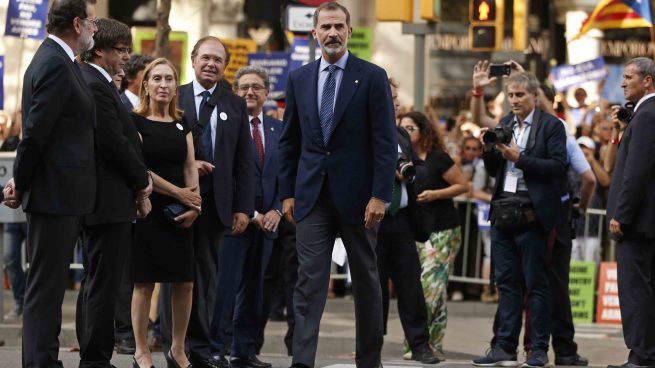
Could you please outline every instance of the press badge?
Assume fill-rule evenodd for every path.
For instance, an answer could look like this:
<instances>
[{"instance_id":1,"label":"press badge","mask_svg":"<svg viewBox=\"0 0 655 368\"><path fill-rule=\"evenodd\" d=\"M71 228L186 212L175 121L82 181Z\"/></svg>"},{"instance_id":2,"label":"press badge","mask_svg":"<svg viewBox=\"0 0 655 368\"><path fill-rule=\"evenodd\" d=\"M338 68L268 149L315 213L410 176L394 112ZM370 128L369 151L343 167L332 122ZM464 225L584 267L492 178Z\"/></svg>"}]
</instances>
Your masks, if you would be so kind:
<instances>
[{"instance_id":1,"label":"press badge","mask_svg":"<svg viewBox=\"0 0 655 368\"><path fill-rule=\"evenodd\" d=\"M503 191L512 193L516 193L518 184L518 177L515 172L509 171L508 172L505 178Z\"/></svg>"}]
</instances>

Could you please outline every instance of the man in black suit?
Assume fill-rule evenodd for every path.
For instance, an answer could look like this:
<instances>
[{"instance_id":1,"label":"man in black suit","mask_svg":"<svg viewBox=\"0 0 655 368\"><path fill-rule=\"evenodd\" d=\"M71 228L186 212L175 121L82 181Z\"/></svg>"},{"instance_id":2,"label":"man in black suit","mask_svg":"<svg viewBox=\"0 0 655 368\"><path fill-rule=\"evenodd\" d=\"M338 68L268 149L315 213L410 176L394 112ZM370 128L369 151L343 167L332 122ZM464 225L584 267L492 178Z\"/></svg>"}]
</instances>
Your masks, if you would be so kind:
<instances>
[{"instance_id":1,"label":"man in black suit","mask_svg":"<svg viewBox=\"0 0 655 368\"><path fill-rule=\"evenodd\" d=\"M636 103L632 118L620 141L610 188L607 209L608 228L612 236L617 242L618 285L621 314L625 343L630 351L627 362L619 367L655 366L655 283L655 218L655 127L655 64L650 58L635 58L625 64L622 86L626 100Z\"/></svg>"},{"instance_id":2,"label":"man in black suit","mask_svg":"<svg viewBox=\"0 0 655 368\"><path fill-rule=\"evenodd\" d=\"M94 149L95 104L92 93L88 90L74 56L93 47L93 34L96 29L95 0L54 0L49 10L47 29L50 34L36 52L24 76L22 99L23 139L18 148L14 168L14 178L9 180L4 189L5 204L14 209L20 205L27 214L27 251L30 268L27 275L24 305L22 354L24 367L62 367L58 358L59 343L57 339L61 323L61 309L71 256L82 225L83 216L92 212L96 203L96 167Z\"/></svg>"},{"instance_id":3,"label":"man in black suit","mask_svg":"<svg viewBox=\"0 0 655 368\"><path fill-rule=\"evenodd\" d=\"M498 136L509 136L511 144L504 140L497 141L486 138L494 143L485 145L484 162L490 175L496 177L490 216L492 224L492 255L497 285L501 296L498 307L498 329L496 333L496 342L488 354L473 361L475 366L508 366L517 364L516 352L521 324L523 297L523 285L525 285L531 317L533 351L523 366L542 367L548 363L547 355L550 332L550 295L546 259L548 233L561 223L560 192L566 170L566 134L563 124L555 117L536 108L539 84L535 76L526 72L516 72L506 80L508 98L513 112L504 118L496 129L506 129ZM503 221L508 213L518 215L511 221Z\"/></svg>"},{"instance_id":4,"label":"man in black suit","mask_svg":"<svg viewBox=\"0 0 655 368\"><path fill-rule=\"evenodd\" d=\"M414 173L417 169L413 163L419 162L407 132L403 128L397 127L398 156L403 158L410 165L402 169L406 176L397 171L394 180L394 189L392 193L392 201L386 205L386 214L379 226L376 250L383 304L383 317L385 334L387 330L389 303L388 279L392 280L397 293L398 311L407 342L412 352L412 358L425 364L434 364L440 362L428 344L428 329L426 304L421 283L421 266L415 242L416 235L414 229L415 225L420 224L420 218L416 218L416 195L413 188ZM393 81L389 80L396 113L398 105L397 88ZM427 232L425 238L420 240L427 240Z\"/></svg>"},{"instance_id":5,"label":"man in black suit","mask_svg":"<svg viewBox=\"0 0 655 368\"><path fill-rule=\"evenodd\" d=\"M284 214L288 221L297 221L298 280L294 294L295 329L293 339L293 367L314 367L321 318L326 301L330 269L330 255L338 231L344 242L352 275L356 310L357 345L355 358L358 367L371 368L379 366L383 338L382 301L375 252L377 226L385 214L385 203L390 201L397 154L396 133L392 99L386 73L382 68L359 59L347 51L347 42L352 32L348 9L336 2L325 2L314 13L312 33L321 45L322 57L290 73L286 94L285 125L279 146L280 167L279 182Z\"/></svg>"},{"instance_id":6,"label":"man in black suit","mask_svg":"<svg viewBox=\"0 0 655 368\"><path fill-rule=\"evenodd\" d=\"M125 88L121 94L121 100L129 112L131 111L139 105L139 91L142 83L143 73L147 65L154 60L152 56L147 55L133 54L123 67L125 74L122 84Z\"/></svg>"},{"instance_id":7,"label":"man in black suit","mask_svg":"<svg viewBox=\"0 0 655 368\"><path fill-rule=\"evenodd\" d=\"M82 73L96 102L96 163L98 170L98 188L96 210L85 218L83 260L85 271L78 297L76 316L76 329L80 347L81 367L109 367L114 344L113 324L114 320L114 303L109 302L116 299L126 257L131 247L131 224L137 213L137 200L141 216L145 216L149 210L148 196L152 190L152 184L143 160L138 132L122 102L112 76L120 70L128 59L132 39L129 26L111 19L98 19L98 30L94 36L94 47L80 55L85 63L81 65Z\"/></svg>"},{"instance_id":8,"label":"man in black suit","mask_svg":"<svg viewBox=\"0 0 655 368\"><path fill-rule=\"evenodd\" d=\"M214 309L216 282L220 249L224 233L229 229L233 235L243 233L254 210L254 165L246 101L218 85L229 62L228 50L217 37L207 36L197 41L191 55L195 78L192 82L180 87L179 107L185 111L185 121L193 128L196 153L196 162L201 178L200 183L203 207L202 215L195 221L194 236L195 273L192 308L187 335L189 358L195 367L227 367L227 361L215 359L210 355L210 339L209 330ZM168 288L163 286L160 295L162 336L165 345L169 345L170 327L170 300Z\"/></svg>"}]
</instances>

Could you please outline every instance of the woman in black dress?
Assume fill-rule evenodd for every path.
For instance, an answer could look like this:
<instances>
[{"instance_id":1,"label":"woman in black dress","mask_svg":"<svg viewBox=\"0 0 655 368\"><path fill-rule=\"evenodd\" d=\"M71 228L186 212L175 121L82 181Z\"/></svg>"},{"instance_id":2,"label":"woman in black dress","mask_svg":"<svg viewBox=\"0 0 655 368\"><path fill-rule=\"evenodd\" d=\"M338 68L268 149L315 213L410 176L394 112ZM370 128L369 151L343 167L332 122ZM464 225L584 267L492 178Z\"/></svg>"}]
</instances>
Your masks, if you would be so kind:
<instances>
[{"instance_id":1,"label":"woman in black dress","mask_svg":"<svg viewBox=\"0 0 655 368\"><path fill-rule=\"evenodd\" d=\"M137 221L135 228L135 240L132 255L132 273L134 285L132 304L132 321L136 344L134 367L152 367L152 358L147 341L147 331L150 302L155 282L170 282L172 287L172 346L165 354L169 367L191 367L185 352L184 343L192 302L193 278L193 234L191 226L199 214L201 201L198 188L198 173L194 166L194 152L192 134L182 118L182 113L177 107L178 75L172 63L163 57L155 60L145 69L140 96L141 105L133 112L133 119L142 138L144 158L153 178L154 190L150 198L152 209L146 217ZM174 202L186 206L188 210L175 218L175 223L167 220L163 209Z\"/></svg>"}]
</instances>

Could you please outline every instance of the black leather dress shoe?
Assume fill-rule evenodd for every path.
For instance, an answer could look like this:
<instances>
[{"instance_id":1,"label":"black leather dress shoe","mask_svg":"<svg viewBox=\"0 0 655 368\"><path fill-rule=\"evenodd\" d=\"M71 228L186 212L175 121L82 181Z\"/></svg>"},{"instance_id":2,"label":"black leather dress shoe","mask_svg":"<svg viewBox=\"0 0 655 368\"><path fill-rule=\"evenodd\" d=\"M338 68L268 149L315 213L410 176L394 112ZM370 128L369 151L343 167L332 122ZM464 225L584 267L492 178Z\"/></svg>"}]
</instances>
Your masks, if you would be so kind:
<instances>
[{"instance_id":1,"label":"black leather dress shoe","mask_svg":"<svg viewBox=\"0 0 655 368\"><path fill-rule=\"evenodd\" d=\"M221 356L222 359L209 358L201 359L190 359L190 361L193 365L194 368L229 368L229 364L225 358Z\"/></svg>"},{"instance_id":2,"label":"black leather dress shoe","mask_svg":"<svg viewBox=\"0 0 655 368\"><path fill-rule=\"evenodd\" d=\"M230 359L230 366L233 368L270 368L273 366L269 363L263 362L258 359L256 355L246 357L238 357Z\"/></svg>"},{"instance_id":3,"label":"black leather dress shoe","mask_svg":"<svg viewBox=\"0 0 655 368\"><path fill-rule=\"evenodd\" d=\"M309 368L308 366L301 363L295 363L291 365L290 368Z\"/></svg>"},{"instance_id":4,"label":"black leather dress shoe","mask_svg":"<svg viewBox=\"0 0 655 368\"><path fill-rule=\"evenodd\" d=\"M621 365L608 365L607 368L655 368L655 366L651 365L639 365L629 362L627 362Z\"/></svg>"},{"instance_id":5,"label":"black leather dress shoe","mask_svg":"<svg viewBox=\"0 0 655 368\"><path fill-rule=\"evenodd\" d=\"M439 358L436 355L428 345L424 345L413 350L412 352L412 360L418 361L424 364L436 364L440 362Z\"/></svg>"},{"instance_id":6,"label":"black leather dress shoe","mask_svg":"<svg viewBox=\"0 0 655 368\"><path fill-rule=\"evenodd\" d=\"M134 355L135 351L136 351L135 344L134 342L126 339L122 339L124 340L120 340L115 343L115 350L117 354Z\"/></svg>"},{"instance_id":7,"label":"black leather dress shoe","mask_svg":"<svg viewBox=\"0 0 655 368\"><path fill-rule=\"evenodd\" d=\"M555 361L555 365L562 366L588 366L589 362L588 359L585 358L577 354L570 356L560 356L556 357Z\"/></svg>"}]
</instances>

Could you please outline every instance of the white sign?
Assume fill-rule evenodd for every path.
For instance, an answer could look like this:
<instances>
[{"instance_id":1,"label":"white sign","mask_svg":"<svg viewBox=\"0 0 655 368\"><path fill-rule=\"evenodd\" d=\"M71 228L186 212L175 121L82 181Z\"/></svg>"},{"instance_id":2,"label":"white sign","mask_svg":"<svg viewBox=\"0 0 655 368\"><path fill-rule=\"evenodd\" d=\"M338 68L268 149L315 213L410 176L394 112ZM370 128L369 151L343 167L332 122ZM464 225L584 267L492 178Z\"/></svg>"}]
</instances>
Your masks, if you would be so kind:
<instances>
[{"instance_id":1,"label":"white sign","mask_svg":"<svg viewBox=\"0 0 655 368\"><path fill-rule=\"evenodd\" d=\"M286 14L287 26L287 30L293 32L303 32L308 33L312 31L313 25L313 14L317 7L292 6L288 6Z\"/></svg>"}]
</instances>

